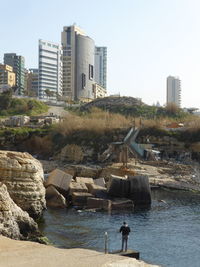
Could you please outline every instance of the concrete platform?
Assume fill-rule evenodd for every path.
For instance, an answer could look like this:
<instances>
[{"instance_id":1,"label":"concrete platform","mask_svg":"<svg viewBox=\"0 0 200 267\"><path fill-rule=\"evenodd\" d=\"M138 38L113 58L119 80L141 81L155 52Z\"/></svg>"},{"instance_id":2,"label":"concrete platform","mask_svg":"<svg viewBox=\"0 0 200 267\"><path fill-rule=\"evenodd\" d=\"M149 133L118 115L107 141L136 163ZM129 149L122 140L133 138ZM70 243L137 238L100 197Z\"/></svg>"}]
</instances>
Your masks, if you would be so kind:
<instances>
[{"instance_id":1,"label":"concrete platform","mask_svg":"<svg viewBox=\"0 0 200 267\"><path fill-rule=\"evenodd\" d=\"M124 256L133 258L138 259L139 259L139 255L140 253L136 251L132 250L123 251L117 250L119 251L114 251L110 254L116 254L120 256Z\"/></svg>"},{"instance_id":2,"label":"concrete platform","mask_svg":"<svg viewBox=\"0 0 200 267\"><path fill-rule=\"evenodd\" d=\"M149 264L129 257L122 257L119 255L105 254L101 252L94 251L85 249L62 249L33 242L25 241L12 240L8 238L4 237L0 235L0 267L37 267L41 266L56 267L112 267L120 266L143 267L160 267L158 266Z\"/></svg>"}]
</instances>

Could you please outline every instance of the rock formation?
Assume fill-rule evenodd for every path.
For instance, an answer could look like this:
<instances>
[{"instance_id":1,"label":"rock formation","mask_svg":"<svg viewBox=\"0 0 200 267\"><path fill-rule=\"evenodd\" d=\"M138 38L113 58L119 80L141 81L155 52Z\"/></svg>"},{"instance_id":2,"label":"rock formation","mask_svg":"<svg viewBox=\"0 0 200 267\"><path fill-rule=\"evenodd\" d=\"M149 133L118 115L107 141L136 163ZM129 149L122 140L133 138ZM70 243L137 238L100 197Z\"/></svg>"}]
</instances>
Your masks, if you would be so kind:
<instances>
[{"instance_id":1,"label":"rock formation","mask_svg":"<svg viewBox=\"0 0 200 267\"><path fill-rule=\"evenodd\" d=\"M29 233L34 232L37 230L37 225L32 218L29 217L28 213L24 211L14 203L14 202L10 197L9 193L8 193L6 185L0 183L0 234L14 239L22 239L28 236Z\"/></svg>"},{"instance_id":2,"label":"rock formation","mask_svg":"<svg viewBox=\"0 0 200 267\"><path fill-rule=\"evenodd\" d=\"M42 166L40 162L27 153L16 152L8 151L0 151L0 182L4 183L7 187L10 196L13 200L22 210L26 211L33 217L37 217L42 214L42 210L46 207L45 196L45 189L43 185L43 181L44 179Z\"/></svg>"}]
</instances>

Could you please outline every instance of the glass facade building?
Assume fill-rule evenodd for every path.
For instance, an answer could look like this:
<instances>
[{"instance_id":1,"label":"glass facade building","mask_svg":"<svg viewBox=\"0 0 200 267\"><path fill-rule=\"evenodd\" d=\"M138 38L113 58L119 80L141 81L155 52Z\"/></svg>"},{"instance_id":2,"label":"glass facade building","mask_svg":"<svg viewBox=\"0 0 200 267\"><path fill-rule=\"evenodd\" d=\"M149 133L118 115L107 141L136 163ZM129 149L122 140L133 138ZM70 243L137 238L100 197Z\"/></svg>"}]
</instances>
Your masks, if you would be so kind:
<instances>
[{"instance_id":1,"label":"glass facade building","mask_svg":"<svg viewBox=\"0 0 200 267\"><path fill-rule=\"evenodd\" d=\"M107 47L95 47L95 79L96 83L100 85L101 86L106 89L107 87Z\"/></svg>"},{"instance_id":2,"label":"glass facade building","mask_svg":"<svg viewBox=\"0 0 200 267\"><path fill-rule=\"evenodd\" d=\"M51 97L56 99L58 95L62 95L62 69L61 52L61 48L59 44L53 43L48 41L40 40L39 41L39 77L38 96L42 99L49 98L47 91L50 93Z\"/></svg>"}]
</instances>

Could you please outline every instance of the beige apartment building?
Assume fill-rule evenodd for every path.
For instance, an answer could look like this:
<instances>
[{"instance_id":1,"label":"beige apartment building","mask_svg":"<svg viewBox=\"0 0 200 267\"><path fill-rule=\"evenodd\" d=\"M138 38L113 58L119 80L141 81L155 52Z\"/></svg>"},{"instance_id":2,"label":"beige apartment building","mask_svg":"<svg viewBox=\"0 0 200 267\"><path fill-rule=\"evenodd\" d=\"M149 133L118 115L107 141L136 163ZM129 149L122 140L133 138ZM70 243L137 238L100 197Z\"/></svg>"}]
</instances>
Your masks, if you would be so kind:
<instances>
[{"instance_id":1,"label":"beige apartment building","mask_svg":"<svg viewBox=\"0 0 200 267\"><path fill-rule=\"evenodd\" d=\"M13 71L13 67L10 66L5 64L4 66L4 64L0 64L0 89L2 90L14 87L16 84L16 76L14 72Z\"/></svg>"},{"instance_id":2,"label":"beige apartment building","mask_svg":"<svg viewBox=\"0 0 200 267\"><path fill-rule=\"evenodd\" d=\"M97 83L94 83L93 86L93 92L95 100L97 98L102 98L106 97L107 93L107 90L103 87Z\"/></svg>"},{"instance_id":3,"label":"beige apartment building","mask_svg":"<svg viewBox=\"0 0 200 267\"><path fill-rule=\"evenodd\" d=\"M34 97L38 96L39 77L38 70L39 69L30 69L25 71L25 90L27 95L30 96Z\"/></svg>"}]
</instances>

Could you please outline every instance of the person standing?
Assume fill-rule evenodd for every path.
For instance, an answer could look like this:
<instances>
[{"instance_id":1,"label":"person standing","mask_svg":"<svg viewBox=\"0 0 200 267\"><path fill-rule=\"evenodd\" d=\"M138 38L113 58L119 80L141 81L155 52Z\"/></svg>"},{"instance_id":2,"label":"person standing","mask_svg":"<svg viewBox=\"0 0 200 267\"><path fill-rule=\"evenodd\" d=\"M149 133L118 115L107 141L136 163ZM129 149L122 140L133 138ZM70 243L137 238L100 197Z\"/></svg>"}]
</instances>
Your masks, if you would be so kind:
<instances>
[{"instance_id":1,"label":"person standing","mask_svg":"<svg viewBox=\"0 0 200 267\"><path fill-rule=\"evenodd\" d=\"M130 229L130 228L126 222L123 222L123 224L120 229L119 232L122 233L122 247L121 251L124 251L124 247L126 252L127 250L127 246L129 234L131 230Z\"/></svg>"}]
</instances>

